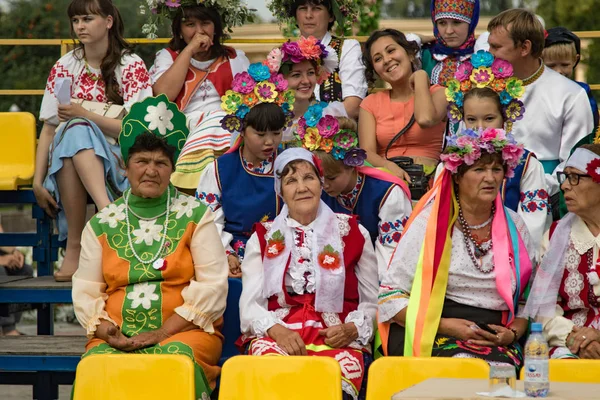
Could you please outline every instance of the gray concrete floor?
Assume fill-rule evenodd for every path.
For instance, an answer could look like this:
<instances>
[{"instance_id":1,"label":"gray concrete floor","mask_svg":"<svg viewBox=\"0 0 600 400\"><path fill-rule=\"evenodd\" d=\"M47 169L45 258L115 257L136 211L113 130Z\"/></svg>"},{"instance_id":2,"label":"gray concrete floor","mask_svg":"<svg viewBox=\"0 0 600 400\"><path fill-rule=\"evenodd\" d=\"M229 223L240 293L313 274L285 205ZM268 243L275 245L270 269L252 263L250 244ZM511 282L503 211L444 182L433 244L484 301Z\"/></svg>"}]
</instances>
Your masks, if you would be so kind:
<instances>
[{"instance_id":1,"label":"gray concrete floor","mask_svg":"<svg viewBox=\"0 0 600 400\"><path fill-rule=\"evenodd\" d=\"M0 398L3 400L31 400L33 395L33 390L32 386L18 385L0 385ZM72 324L64 322L57 322L54 327L56 335L85 335L84 329L78 324ZM25 321L18 324L18 328L21 332L30 335L35 335L37 327L33 321ZM66 400L70 399L72 386L68 385L61 385L59 388L59 400Z\"/></svg>"}]
</instances>

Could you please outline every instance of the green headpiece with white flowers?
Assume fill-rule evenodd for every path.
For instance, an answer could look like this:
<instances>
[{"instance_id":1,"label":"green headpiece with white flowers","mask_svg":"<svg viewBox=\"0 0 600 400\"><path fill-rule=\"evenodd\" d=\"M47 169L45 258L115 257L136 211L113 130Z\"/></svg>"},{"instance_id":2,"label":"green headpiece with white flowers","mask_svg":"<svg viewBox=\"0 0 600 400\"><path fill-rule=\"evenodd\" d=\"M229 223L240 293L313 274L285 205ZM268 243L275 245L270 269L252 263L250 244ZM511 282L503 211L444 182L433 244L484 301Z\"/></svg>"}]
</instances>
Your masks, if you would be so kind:
<instances>
[{"instance_id":1,"label":"green headpiece with white flowers","mask_svg":"<svg viewBox=\"0 0 600 400\"><path fill-rule=\"evenodd\" d=\"M174 146L176 149L173 162L176 162L189 134L186 117L177 107L175 103L171 102L165 94L160 94L159 96L153 97L148 97L142 101L133 104L129 112L122 121L119 137L119 142L123 159L125 162L128 158L129 150L133 145L137 137L145 132L149 132L163 139L170 145Z\"/></svg>"}]
</instances>

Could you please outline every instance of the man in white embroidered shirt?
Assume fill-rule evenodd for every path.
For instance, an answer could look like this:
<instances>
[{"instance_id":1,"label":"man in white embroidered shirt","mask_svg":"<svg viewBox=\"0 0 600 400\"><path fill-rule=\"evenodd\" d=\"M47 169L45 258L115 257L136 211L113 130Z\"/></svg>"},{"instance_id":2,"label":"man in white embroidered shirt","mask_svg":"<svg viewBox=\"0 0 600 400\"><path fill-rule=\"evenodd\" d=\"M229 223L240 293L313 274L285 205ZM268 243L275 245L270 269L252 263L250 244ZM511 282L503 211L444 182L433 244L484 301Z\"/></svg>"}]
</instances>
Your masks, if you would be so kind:
<instances>
[{"instance_id":1,"label":"man in white embroidered shirt","mask_svg":"<svg viewBox=\"0 0 600 400\"><path fill-rule=\"evenodd\" d=\"M523 9L510 9L499 14L488 23L490 52L496 57L507 60L513 65L514 75L523 80L525 87L525 93L522 100L527 111L522 120L515 123L512 133L518 141L524 144L526 148L534 153L544 166L548 188L551 195L558 193L559 186L554 173L561 162L568 158L573 147L593 131L593 118L585 90L571 80L544 66L541 57L544 44L544 29L534 13Z\"/></svg>"}]
</instances>

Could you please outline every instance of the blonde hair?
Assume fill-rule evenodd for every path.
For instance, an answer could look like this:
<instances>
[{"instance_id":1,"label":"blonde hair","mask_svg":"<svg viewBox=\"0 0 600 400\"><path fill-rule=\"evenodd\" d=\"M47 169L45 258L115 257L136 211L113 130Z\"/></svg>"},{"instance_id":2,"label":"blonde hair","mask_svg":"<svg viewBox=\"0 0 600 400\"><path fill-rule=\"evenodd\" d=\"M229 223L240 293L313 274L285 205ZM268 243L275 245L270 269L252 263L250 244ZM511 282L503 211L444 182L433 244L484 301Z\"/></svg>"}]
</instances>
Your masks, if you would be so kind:
<instances>
[{"instance_id":1,"label":"blonde hair","mask_svg":"<svg viewBox=\"0 0 600 400\"><path fill-rule=\"evenodd\" d=\"M490 32L501 27L505 29L508 33L513 42L515 47L523 43L527 40L531 42L531 56L537 58L541 57L545 42L544 33L544 29L541 23L534 13L528 10L522 9L511 9L503 12L494 17L488 24L488 31Z\"/></svg>"},{"instance_id":2,"label":"blonde hair","mask_svg":"<svg viewBox=\"0 0 600 400\"><path fill-rule=\"evenodd\" d=\"M574 42L570 42L568 43L557 43L545 48L542 53L542 58L546 61L550 60L554 61L561 60L569 60L575 63L578 59L578 55Z\"/></svg>"},{"instance_id":3,"label":"blonde hair","mask_svg":"<svg viewBox=\"0 0 600 400\"><path fill-rule=\"evenodd\" d=\"M317 150L313 152L321 161L324 171L327 171L326 175L336 175L340 173L345 169L352 168L347 166L340 160L335 159L331 153L326 152L322 150ZM357 124L355 120L349 118L343 117L336 117L339 125L339 129L347 129L352 131L357 132Z\"/></svg>"}]
</instances>

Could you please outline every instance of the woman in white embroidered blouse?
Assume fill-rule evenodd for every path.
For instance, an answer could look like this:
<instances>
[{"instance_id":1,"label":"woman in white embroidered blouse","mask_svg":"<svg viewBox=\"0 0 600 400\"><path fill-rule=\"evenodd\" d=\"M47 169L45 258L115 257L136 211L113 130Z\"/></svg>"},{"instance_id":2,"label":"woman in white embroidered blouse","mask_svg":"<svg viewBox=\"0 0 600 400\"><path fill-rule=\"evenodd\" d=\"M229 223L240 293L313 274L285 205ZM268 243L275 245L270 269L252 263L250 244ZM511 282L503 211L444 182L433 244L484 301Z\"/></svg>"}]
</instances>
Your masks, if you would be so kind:
<instances>
[{"instance_id":1,"label":"woman in white embroidered blouse","mask_svg":"<svg viewBox=\"0 0 600 400\"><path fill-rule=\"evenodd\" d=\"M50 71L40 111L40 120L44 122L37 149L33 190L39 205L52 217L57 217L60 241L68 237L66 252L60 271L54 275L58 281L70 281L78 265L81 234L85 224L87 196L90 196L99 210L121 195L128 186L128 182L123 173L119 147L116 141L121 127L120 120L101 116L85 109L80 104L63 104L71 99L95 102L121 104L128 110L134 103L152 95L148 73L143 61L131 51L131 47L123 38L124 27L118 10L110 0L73 0L68 9L72 35L77 37L80 43L76 48L59 59ZM58 123L67 121L65 125L57 131Z\"/></svg>"},{"instance_id":2,"label":"woman in white embroidered blouse","mask_svg":"<svg viewBox=\"0 0 600 400\"><path fill-rule=\"evenodd\" d=\"M369 233L351 216L333 213L320 199L322 187L322 173L317 159L305 149L294 148L284 151L275 161L275 188L286 204L275 221L259 225L247 244L246 256L242 265L243 290L240 300L241 342L250 355L308 355L333 357L341 363L344 395L356 399L364 386L363 379L370 360L370 342L372 338L376 307L377 277L377 264Z\"/></svg>"},{"instance_id":3,"label":"woman in white embroidered blouse","mask_svg":"<svg viewBox=\"0 0 600 400\"><path fill-rule=\"evenodd\" d=\"M566 163L564 172L558 174L558 180L564 193L565 200L569 213L551 228L551 239L546 253L533 283L525 311L527 317L534 318L544 324L544 332L551 347L551 358L575 358L600 359L600 280L598 275L600 242L600 217L598 213L600 205L600 144L582 146L575 150Z\"/></svg>"}]
</instances>

